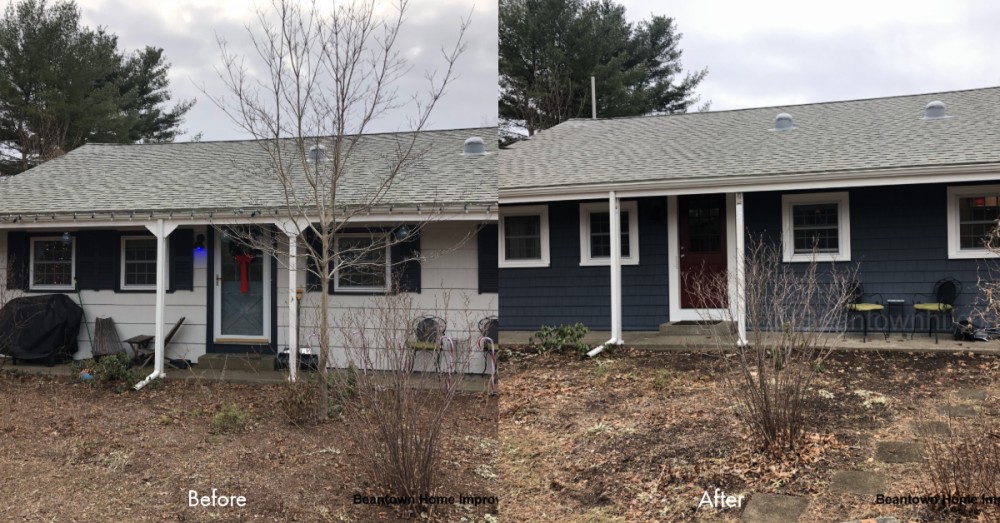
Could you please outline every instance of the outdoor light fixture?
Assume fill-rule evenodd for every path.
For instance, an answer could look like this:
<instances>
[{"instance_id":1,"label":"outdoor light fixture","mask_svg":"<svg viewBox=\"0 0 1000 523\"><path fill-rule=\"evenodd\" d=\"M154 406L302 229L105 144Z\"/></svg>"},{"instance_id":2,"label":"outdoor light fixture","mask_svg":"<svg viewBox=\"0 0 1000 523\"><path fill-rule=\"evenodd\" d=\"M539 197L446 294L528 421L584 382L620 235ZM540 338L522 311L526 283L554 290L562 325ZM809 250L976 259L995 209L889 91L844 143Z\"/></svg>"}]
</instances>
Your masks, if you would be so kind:
<instances>
[{"instance_id":1,"label":"outdoor light fixture","mask_svg":"<svg viewBox=\"0 0 1000 523\"><path fill-rule=\"evenodd\" d=\"M69 232L64 232L61 237L61 240L64 245L70 245L72 242L72 238Z\"/></svg>"},{"instance_id":2,"label":"outdoor light fixture","mask_svg":"<svg viewBox=\"0 0 1000 523\"><path fill-rule=\"evenodd\" d=\"M410 228L406 225L402 225L393 232L397 241L401 241L404 240L410 236L412 232Z\"/></svg>"},{"instance_id":3,"label":"outdoor light fixture","mask_svg":"<svg viewBox=\"0 0 1000 523\"><path fill-rule=\"evenodd\" d=\"M194 247L194 250L199 252L204 251L205 247L205 242L206 238L204 234L197 235Z\"/></svg>"}]
</instances>

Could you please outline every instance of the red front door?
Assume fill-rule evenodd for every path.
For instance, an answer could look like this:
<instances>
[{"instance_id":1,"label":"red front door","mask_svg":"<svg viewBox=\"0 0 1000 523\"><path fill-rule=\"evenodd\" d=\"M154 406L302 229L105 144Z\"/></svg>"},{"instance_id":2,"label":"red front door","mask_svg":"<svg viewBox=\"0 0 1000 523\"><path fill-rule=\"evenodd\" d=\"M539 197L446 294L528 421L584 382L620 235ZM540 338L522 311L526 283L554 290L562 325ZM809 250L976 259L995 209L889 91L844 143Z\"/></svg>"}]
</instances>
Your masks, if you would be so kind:
<instances>
[{"instance_id":1,"label":"red front door","mask_svg":"<svg viewBox=\"0 0 1000 523\"><path fill-rule=\"evenodd\" d=\"M678 216L681 299L681 308L714 308L726 305L725 287L720 285L727 271L726 219L725 215L726 201L725 193L715 195L678 196ZM714 300L703 295L710 288L717 290L720 295Z\"/></svg>"}]
</instances>

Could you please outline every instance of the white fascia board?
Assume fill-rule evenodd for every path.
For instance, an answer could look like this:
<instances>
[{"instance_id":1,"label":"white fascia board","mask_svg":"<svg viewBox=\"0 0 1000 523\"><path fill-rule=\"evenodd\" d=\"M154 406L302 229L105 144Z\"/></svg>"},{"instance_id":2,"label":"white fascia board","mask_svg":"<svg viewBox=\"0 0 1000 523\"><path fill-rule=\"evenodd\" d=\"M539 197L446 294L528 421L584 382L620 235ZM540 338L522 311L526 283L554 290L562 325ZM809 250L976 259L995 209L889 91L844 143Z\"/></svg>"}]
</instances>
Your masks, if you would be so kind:
<instances>
[{"instance_id":1,"label":"white fascia board","mask_svg":"<svg viewBox=\"0 0 1000 523\"><path fill-rule=\"evenodd\" d=\"M609 190L615 190L621 199L654 196L665 196L722 192L752 192L810 190L859 187L944 183L952 184L965 182L994 181L1000 177L1000 166L991 163L987 165L932 167L827 173L814 173L673 180L616 184L610 183L571 187L553 187L500 190L500 205L554 201L600 199L605 198Z\"/></svg>"},{"instance_id":2,"label":"white fascia board","mask_svg":"<svg viewBox=\"0 0 1000 523\"><path fill-rule=\"evenodd\" d=\"M146 214L131 217L127 216L111 219L106 217L91 219L78 214L75 220L72 216L54 215L23 215L18 222L0 221L0 230L82 228L103 228L133 226L142 227L153 222ZM496 222L497 218L496 210L485 210L481 210L413 213L375 213L352 216L346 223L440 222L449 221ZM283 215L269 215L252 217L214 217L200 216L185 218L163 218L167 222L178 227L202 225L273 224L280 224L288 221L288 217Z\"/></svg>"}]
</instances>

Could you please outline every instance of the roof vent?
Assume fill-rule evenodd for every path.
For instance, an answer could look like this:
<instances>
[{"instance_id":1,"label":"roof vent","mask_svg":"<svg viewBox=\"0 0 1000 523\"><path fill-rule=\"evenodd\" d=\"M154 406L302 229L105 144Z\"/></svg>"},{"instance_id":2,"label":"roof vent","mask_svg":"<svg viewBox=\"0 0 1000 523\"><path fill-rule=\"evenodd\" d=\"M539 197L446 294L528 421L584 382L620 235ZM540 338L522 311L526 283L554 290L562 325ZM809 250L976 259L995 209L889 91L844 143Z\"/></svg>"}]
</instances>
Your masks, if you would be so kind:
<instances>
[{"instance_id":1,"label":"roof vent","mask_svg":"<svg viewBox=\"0 0 1000 523\"><path fill-rule=\"evenodd\" d=\"M925 108L925 113L923 119L934 119L947 118L943 102L936 100L928 103Z\"/></svg>"},{"instance_id":2,"label":"roof vent","mask_svg":"<svg viewBox=\"0 0 1000 523\"><path fill-rule=\"evenodd\" d=\"M484 141L479 137L471 137L464 141L463 156L485 156L487 153Z\"/></svg>"},{"instance_id":3,"label":"roof vent","mask_svg":"<svg viewBox=\"0 0 1000 523\"><path fill-rule=\"evenodd\" d=\"M308 162L313 163L317 162L321 162L325 160L326 154L325 147L321 145L313 145L308 152Z\"/></svg>"},{"instance_id":4,"label":"roof vent","mask_svg":"<svg viewBox=\"0 0 1000 523\"><path fill-rule=\"evenodd\" d=\"M793 124L792 114L787 113L779 113L775 119L774 130L779 131L790 130L795 128Z\"/></svg>"}]
</instances>

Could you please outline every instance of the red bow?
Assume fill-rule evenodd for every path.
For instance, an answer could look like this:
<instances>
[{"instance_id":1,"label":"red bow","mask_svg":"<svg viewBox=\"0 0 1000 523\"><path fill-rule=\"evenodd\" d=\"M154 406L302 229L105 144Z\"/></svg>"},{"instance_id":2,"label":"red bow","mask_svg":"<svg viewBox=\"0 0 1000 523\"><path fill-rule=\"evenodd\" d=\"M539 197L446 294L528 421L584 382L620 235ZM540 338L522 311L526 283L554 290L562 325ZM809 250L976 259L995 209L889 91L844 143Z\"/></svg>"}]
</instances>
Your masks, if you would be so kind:
<instances>
[{"instance_id":1,"label":"red bow","mask_svg":"<svg viewBox=\"0 0 1000 523\"><path fill-rule=\"evenodd\" d=\"M250 255L239 255L235 257L235 261L240 264L241 278L241 293L246 294L249 290L248 274L249 272L249 264L253 261L254 257Z\"/></svg>"}]
</instances>

